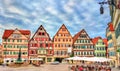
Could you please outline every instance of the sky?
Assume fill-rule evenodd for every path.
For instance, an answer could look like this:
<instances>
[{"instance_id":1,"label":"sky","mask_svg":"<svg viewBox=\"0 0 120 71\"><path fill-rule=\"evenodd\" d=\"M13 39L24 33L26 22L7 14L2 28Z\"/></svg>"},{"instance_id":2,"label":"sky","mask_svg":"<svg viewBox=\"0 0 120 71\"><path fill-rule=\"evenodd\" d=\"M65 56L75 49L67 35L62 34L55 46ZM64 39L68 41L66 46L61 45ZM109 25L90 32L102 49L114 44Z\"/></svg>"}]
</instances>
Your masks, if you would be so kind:
<instances>
[{"instance_id":1,"label":"sky","mask_svg":"<svg viewBox=\"0 0 120 71\"><path fill-rule=\"evenodd\" d=\"M109 12L109 8L108 5L104 5L104 13L102 16L99 11L100 7L101 6L97 3L104 0L0 0L0 41L1 43L2 36L5 29L16 29L14 28L30 30L31 31L31 35L33 35L40 25L44 25L43 26L49 34L52 39L53 37L59 29L62 24L65 24L73 37L75 34L83 29L85 29L89 36L92 38L99 36L105 38L105 33L107 26L107 24L111 21Z\"/></svg>"}]
</instances>

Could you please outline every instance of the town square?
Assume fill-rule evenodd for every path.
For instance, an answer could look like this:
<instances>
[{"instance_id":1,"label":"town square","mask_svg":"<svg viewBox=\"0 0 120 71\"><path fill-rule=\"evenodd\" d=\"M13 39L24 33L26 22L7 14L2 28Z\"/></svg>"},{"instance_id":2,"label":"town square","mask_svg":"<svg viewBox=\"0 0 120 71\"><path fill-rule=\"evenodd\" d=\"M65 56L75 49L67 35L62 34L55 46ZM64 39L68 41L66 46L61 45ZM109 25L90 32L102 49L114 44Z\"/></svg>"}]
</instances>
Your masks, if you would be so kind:
<instances>
[{"instance_id":1,"label":"town square","mask_svg":"<svg viewBox=\"0 0 120 71\"><path fill-rule=\"evenodd\" d=\"M0 0L0 71L120 71L120 0Z\"/></svg>"}]
</instances>

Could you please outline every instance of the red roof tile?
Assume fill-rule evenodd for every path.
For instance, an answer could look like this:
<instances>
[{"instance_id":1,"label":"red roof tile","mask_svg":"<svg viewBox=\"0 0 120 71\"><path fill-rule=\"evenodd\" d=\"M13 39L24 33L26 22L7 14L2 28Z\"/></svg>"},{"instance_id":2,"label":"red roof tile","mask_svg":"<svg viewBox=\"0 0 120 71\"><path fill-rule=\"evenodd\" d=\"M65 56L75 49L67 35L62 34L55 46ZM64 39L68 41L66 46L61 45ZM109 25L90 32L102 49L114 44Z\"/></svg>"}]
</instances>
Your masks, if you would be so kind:
<instances>
[{"instance_id":1,"label":"red roof tile","mask_svg":"<svg viewBox=\"0 0 120 71\"><path fill-rule=\"evenodd\" d=\"M101 39L101 37L96 37L92 39L93 44L95 45L98 41L98 39Z\"/></svg>"},{"instance_id":2,"label":"red roof tile","mask_svg":"<svg viewBox=\"0 0 120 71\"><path fill-rule=\"evenodd\" d=\"M110 31L114 31L114 28L112 23L109 24L109 29Z\"/></svg>"},{"instance_id":3,"label":"red roof tile","mask_svg":"<svg viewBox=\"0 0 120 71\"><path fill-rule=\"evenodd\" d=\"M73 40L73 44L81 34L83 32L85 32L89 38L90 38L86 31L84 30L86 29L82 29L82 30L78 32L78 33L74 35Z\"/></svg>"},{"instance_id":4,"label":"red roof tile","mask_svg":"<svg viewBox=\"0 0 120 71\"><path fill-rule=\"evenodd\" d=\"M2 38L5 39L6 39L16 30L5 30ZM30 33L30 31L28 30L18 30L24 35L29 35Z\"/></svg>"},{"instance_id":5,"label":"red roof tile","mask_svg":"<svg viewBox=\"0 0 120 71\"><path fill-rule=\"evenodd\" d=\"M103 42L104 42L106 46L108 46L107 42L109 41L105 38L104 40L103 38Z\"/></svg>"}]
</instances>

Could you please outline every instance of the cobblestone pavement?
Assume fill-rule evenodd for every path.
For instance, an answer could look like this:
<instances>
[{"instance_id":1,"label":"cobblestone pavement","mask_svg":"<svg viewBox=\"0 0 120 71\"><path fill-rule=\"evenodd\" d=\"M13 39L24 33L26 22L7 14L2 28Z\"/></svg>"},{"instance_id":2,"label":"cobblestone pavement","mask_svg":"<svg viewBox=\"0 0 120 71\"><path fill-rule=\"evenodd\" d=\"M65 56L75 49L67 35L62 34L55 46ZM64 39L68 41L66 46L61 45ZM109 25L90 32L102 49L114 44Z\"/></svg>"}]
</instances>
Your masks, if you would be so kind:
<instances>
[{"instance_id":1,"label":"cobblestone pavement","mask_svg":"<svg viewBox=\"0 0 120 71\"><path fill-rule=\"evenodd\" d=\"M66 64L53 65L47 64L46 64L44 65L39 66L41 67L37 67L30 65L26 67L13 68L0 66L0 71L68 71L68 66L70 65ZM112 71L120 71L120 70L119 70L115 68L113 68Z\"/></svg>"}]
</instances>

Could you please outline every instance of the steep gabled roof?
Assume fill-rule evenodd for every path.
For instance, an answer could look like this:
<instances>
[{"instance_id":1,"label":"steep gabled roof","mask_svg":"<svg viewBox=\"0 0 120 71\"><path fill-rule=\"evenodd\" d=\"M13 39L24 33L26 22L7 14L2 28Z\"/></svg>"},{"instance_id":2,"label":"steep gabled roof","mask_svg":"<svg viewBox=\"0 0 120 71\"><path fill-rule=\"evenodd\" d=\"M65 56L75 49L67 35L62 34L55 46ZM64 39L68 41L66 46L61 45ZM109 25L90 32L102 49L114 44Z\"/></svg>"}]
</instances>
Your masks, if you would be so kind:
<instances>
[{"instance_id":1,"label":"steep gabled roof","mask_svg":"<svg viewBox=\"0 0 120 71\"><path fill-rule=\"evenodd\" d=\"M108 46L107 42L109 41L105 38L104 37L103 41L106 46Z\"/></svg>"},{"instance_id":2,"label":"steep gabled roof","mask_svg":"<svg viewBox=\"0 0 120 71\"><path fill-rule=\"evenodd\" d=\"M44 28L43 29L51 41L51 39L49 35L42 25L40 25L40 26L35 33L31 39L33 39L35 35L38 31L40 28Z\"/></svg>"},{"instance_id":3,"label":"steep gabled roof","mask_svg":"<svg viewBox=\"0 0 120 71\"><path fill-rule=\"evenodd\" d=\"M91 39L85 30L83 28L82 30L78 32L78 33L74 35L73 40L73 44L81 34L83 32L85 32L86 34L89 38L90 39Z\"/></svg>"},{"instance_id":4,"label":"steep gabled roof","mask_svg":"<svg viewBox=\"0 0 120 71\"><path fill-rule=\"evenodd\" d=\"M3 39L7 39L15 30L5 30L3 36L2 37ZM30 31L28 30L17 30L21 32L21 34L26 35L30 35Z\"/></svg>"},{"instance_id":5,"label":"steep gabled roof","mask_svg":"<svg viewBox=\"0 0 120 71\"><path fill-rule=\"evenodd\" d=\"M70 34L71 37L73 36L70 34L69 30L67 28L63 23L62 26L59 29L56 34L53 36L53 40L54 38L58 33L60 31L60 29L62 29L62 27L65 27L65 28L68 32ZM54 40L53 41L54 41Z\"/></svg>"},{"instance_id":6,"label":"steep gabled roof","mask_svg":"<svg viewBox=\"0 0 120 71\"><path fill-rule=\"evenodd\" d=\"M99 39L103 39L99 36L94 38L93 37L92 41L94 45L98 42Z\"/></svg>"}]
</instances>

